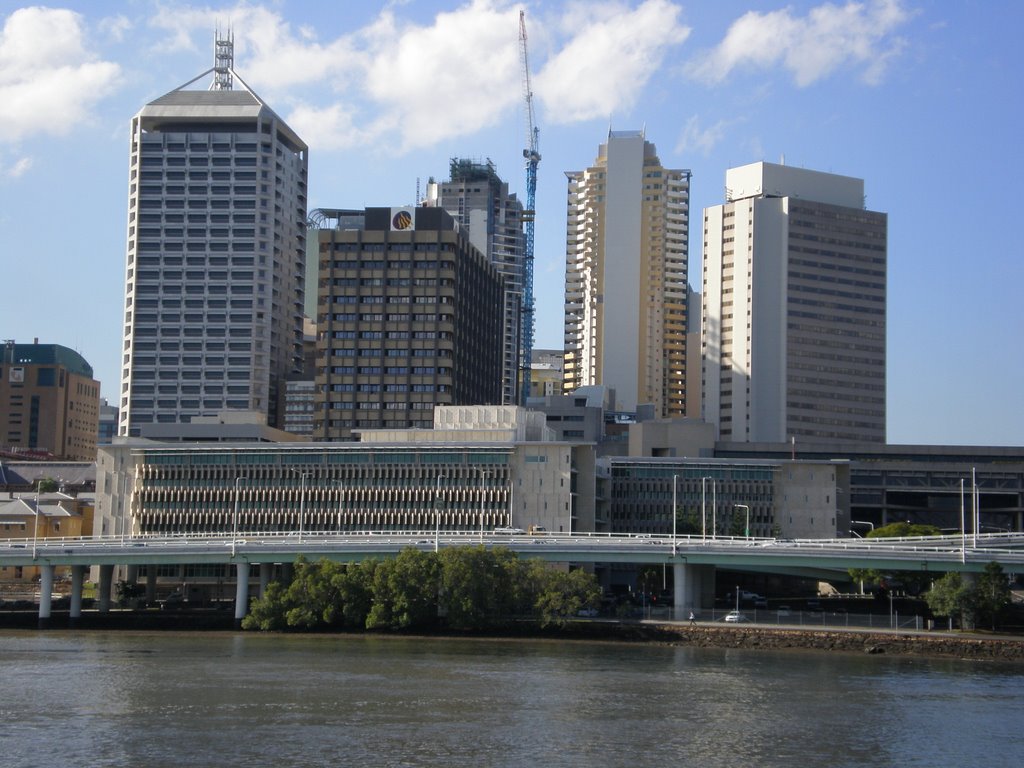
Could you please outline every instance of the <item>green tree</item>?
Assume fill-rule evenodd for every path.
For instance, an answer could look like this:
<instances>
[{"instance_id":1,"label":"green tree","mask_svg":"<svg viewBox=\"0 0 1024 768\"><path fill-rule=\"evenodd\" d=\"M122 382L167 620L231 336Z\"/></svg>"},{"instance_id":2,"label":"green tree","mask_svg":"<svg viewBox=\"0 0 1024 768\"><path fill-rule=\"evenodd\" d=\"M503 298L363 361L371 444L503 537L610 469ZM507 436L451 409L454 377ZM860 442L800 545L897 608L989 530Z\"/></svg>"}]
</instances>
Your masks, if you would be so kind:
<instances>
[{"instance_id":1,"label":"green tree","mask_svg":"<svg viewBox=\"0 0 1024 768\"><path fill-rule=\"evenodd\" d=\"M373 586L379 561L371 559L348 565L343 573L337 576L338 589L342 604L343 621L345 626L355 628L365 628L374 599Z\"/></svg>"},{"instance_id":2,"label":"green tree","mask_svg":"<svg viewBox=\"0 0 1024 768\"><path fill-rule=\"evenodd\" d=\"M574 569L567 572L558 571L538 561L531 561L530 577L536 589L535 611L541 627L562 627L583 608L596 606L600 602L601 592L594 575L580 569Z\"/></svg>"},{"instance_id":3,"label":"green tree","mask_svg":"<svg viewBox=\"0 0 1024 768\"><path fill-rule=\"evenodd\" d=\"M138 583L121 580L115 586L115 592L117 603L122 607L126 607L130 601L142 597L145 592L145 588Z\"/></svg>"},{"instance_id":4,"label":"green tree","mask_svg":"<svg viewBox=\"0 0 1024 768\"><path fill-rule=\"evenodd\" d=\"M367 617L366 627L370 629L391 629L400 630L430 626L437 622L437 613L440 569L436 555L413 548L403 549L394 559L381 561L374 573L373 589L374 603Z\"/></svg>"},{"instance_id":5,"label":"green tree","mask_svg":"<svg viewBox=\"0 0 1024 768\"><path fill-rule=\"evenodd\" d=\"M513 612L517 601L515 593L516 555L506 548L488 550L482 546L448 548L440 553L442 607L446 615L448 625L455 629L469 629L495 626L505 621Z\"/></svg>"},{"instance_id":6,"label":"green tree","mask_svg":"<svg viewBox=\"0 0 1024 768\"><path fill-rule=\"evenodd\" d=\"M913 524L906 522L896 522L874 529L867 534L867 538L911 537L920 536L937 536L942 534L941 529L933 525L921 524Z\"/></svg>"},{"instance_id":7,"label":"green tree","mask_svg":"<svg viewBox=\"0 0 1024 768\"><path fill-rule=\"evenodd\" d=\"M242 628L248 630L271 631L281 631L288 628L287 614L292 606L289 601L287 586L279 582L275 581L268 584L262 596L251 603L249 611L242 621Z\"/></svg>"},{"instance_id":8,"label":"green tree","mask_svg":"<svg viewBox=\"0 0 1024 768\"><path fill-rule=\"evenodd\" d=\"M310 629L341 624L343 601L335 579L343 570L343 565L324 559L314 563L308 563L301 556L295 565L292 582L288 585L288 599L289 607L286 616L288 626Z\"/></svg>"},{"instance_id":9,"label":"green tree","mask_svg":"<svg viewBox=\"0 0 1024 768\"><path fill-rule=\"evenodd\" d=\"M39 493L51 493L56 492L59 488L59 484L55 479L48 477L37 480L37 487Z\"/></svg>"},{"instance_id":10,"label":"green tree","mask_svg":"<svg viewBox=\"0 0 1024 768\"><path fill-rule=\"evenodd\" d=\"M676 532L680 535L697 535L701 534L701 517L699 513L696 509L692 508L687 509L679 505L676 510Z\"/></svg>"},{"instance_id":11,"label":"green tree","mask_svg":"<svg viewBox=\"0 0 1024 768\"><path fill-rule=\"evenodd\" d=\"M995 562L991 562L986 565L983 573L978 577L975 587L975 604L978 621L988 624L994 631L997 622L1011 601L1011 590L1006 576L1001 566Z\"/></svg>"},{"instance_id":12,"label":"green tree","mask_svg":"<svg viewBox=\"0 0 1024 768\"><path fill-rule=\"evenodd\" d=\"M924 596L926 603L934 615L958 618L962 627L967 626L973 618L975 600L972 588L964 582L959 572L949 572L934 582L931 588Z\"/></svg>"}]
</instances>

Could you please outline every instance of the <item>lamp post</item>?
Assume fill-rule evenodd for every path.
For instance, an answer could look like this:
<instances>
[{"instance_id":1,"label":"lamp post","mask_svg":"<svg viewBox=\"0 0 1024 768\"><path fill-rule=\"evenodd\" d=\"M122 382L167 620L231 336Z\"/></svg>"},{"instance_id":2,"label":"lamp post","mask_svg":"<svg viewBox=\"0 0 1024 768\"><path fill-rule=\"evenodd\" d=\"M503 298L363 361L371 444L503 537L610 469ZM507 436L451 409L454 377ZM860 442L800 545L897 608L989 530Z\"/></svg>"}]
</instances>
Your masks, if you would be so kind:
<instances>
[{"instance_id":1,"label":"lamp post","mask_svg":"<svg viewBox=\"0 0 1024 768\"><path fill-rule=\"evenodd\" d=\"M480 512L480 543L483 544L484 538L485 499L484 488L484 479L487 473L485 469L480 469L480 489L481 493Z\"/></svg>"},{"instance_id":2,"label":"lamp post","mask_svg":"<svg viewBox=\"0 0 1024 768\"><path fill-rule=\"evenodd\" d=\"M960 506L961 528L961 562L966 563L966 541L965 518L964 478L960 478Z\"/></svg>"},{"instance_id":3,"label":"lamp post","mask_svg":"<svg viewBox=\"0 0 1024 768\"><path fill-rule=\"evenodd\" d=\"M678 475L673 474L673 481L672 506L672 553L674 557L677 552L677 481Z\"/></svg>"},{"instance_id":4,"label":"lamp post","mask_svg":"<svg viewBox=\"0 0 1024 768\"><path fill-rule=\"evenodd\" d=\"M706 539L706 480L711 478L705 476L701 478L702 498L702 544Z\"/></svg>"},{"instance_id":5,"label":"lamp post","mask_svg":"<svg viewBox=\"0 0 1024 768\"><path fill-rule=\"evenodd\" d=\"M233 559L235 557L240 501L240 494L239 483L243 480L247 480L247 476L236 476L234 483L234 506L232 520L232 531L231 554Z\"/></svg>"},{"instance_id":6,"label":"lamp post","mask_svg":"<svg viewBox=\"0 0 1024 768\"><path fill-rule=\"evenodd\" d=\"M436 479L435 493L434 498L435 524L435 533L434 550L436 554L439 549L440 506L440 486L442 475L439 474Z\"/></svg>"},{"instance_id":7,"label":"lamp post","mask_svg":"<svg viewBox=\"0 0 1024 768\"><path fill-rule=\"evenodd\" d=\"M300 505L299 520L298 541L301 545L304 531L305 501L306 493L306 479L310 473L292 469L291 471L300 476Z\"/></svg>"},{"instance_id":8,"label":"lamp post","mask_svg":"<svg viewBox=\"0 0 1024 768\"><path fill-rule=\"evenodd\" d=\"M37 560L37 547L39 516L39 501L40 485L42 481L42 478L37 478L36 485L34 512L34 526L32 552L32 559Z\"/></svg>"},{"instance_id":9,"label":"lamp post","mask_svg":"<svg viewBox=\"0 0 1024 768\"><path fill-rule=\"evenodd\" d=\"M748 505L744 504L734 504L733 507L735 509L742 509L746 512L745 534L745 538L750 539L750 509Z\"/></svg>"}]
</instances>

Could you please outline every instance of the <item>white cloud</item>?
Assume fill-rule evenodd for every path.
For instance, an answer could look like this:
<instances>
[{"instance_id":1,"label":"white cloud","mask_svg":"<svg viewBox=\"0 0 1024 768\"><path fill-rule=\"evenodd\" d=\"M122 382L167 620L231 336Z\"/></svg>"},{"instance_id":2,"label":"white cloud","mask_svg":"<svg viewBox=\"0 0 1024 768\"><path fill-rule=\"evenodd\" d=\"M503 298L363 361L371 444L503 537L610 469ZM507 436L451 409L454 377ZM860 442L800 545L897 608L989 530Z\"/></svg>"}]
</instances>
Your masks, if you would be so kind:
<instances>
[{"instance_id":1,"label":"white cloud","mask_svg":"<svg viewBox=\"0 0 1024 768\"><path fill-rule=\"evenodd\" d=\"M714 148L724 138L726 129L736 121L721 120L709 127L701 128L698 116L692 116L687 121L677 141L675 152L679 154L684 154L694 152L699 152L705 156L709 155Z\"/></svg>"},{"instance_id":2,"label":"white cloud","mask_svg":"<svg viewBox=\"0 0 1024 768\"><path fill-rule=\"evenodd\" d=\"M410 22L389 3L369 24L331 40L318 40L316 25L291 25L274 9L241 2L230 8L189 7L159 10L149 23L166 33L163 49L201 49L196 40L212 41L211 30L229 22L235 34L236 72L289 119L314 150L384 143L400 152L471 134L510 119L510 113L523 103L518 34L518 5L510 0L469 0L453 10L438 13L428 24ZM630 107L671 46L681 44L691 31L679 23L680 8L668 0L645 0L634 8L615 0L608 2L571 4L540 38L565 46L536 74L534 91L546 106L544 121L567 122L607 116Z\"/></svg>"},{"instance_id":3,"label":"white cloud","mask_svg":"<svg viewBox=\"0 0 1024 768\"><path fill-rule=\"evenodd\" d=\"M117 42L122 42L127 32L132 29L133 25L131 21L125 15L117 15L102 19L97 25L100 31L106 34L113 40Z\"/></svg>"},{"instance_id":4,"label":"white cloud","mask_svg":"<svg viewBox=\"0 0 1024 768\"><path fill-rule=\"evenodd\" d=\"M0 122L0 142L12 142L40 133L63 135L88 118L93 105L113 90L120 75L118 64L99 60L85 47L82 20L79 15L67 10L33 7L16 10L6 18L0 36L0 104L4 105L3 118Z\"/></svg>"},{"instance_id":5,"label":"white cloud","mask_svg":"<svg viewBox=\"0 0 1024 768\"><path fill-rule=\"evenodd\" d=\"M647 0L633 10L616 3L572 5L563 21L563 28L572 28L573 36L561 51L549 59L535 79L535 91L544 104L546 121L566 123L609 116L616 112L628 109L635 103L648 79L659 68L668 48L685 42L691 30L678 22L680 8L666 0Z\"/></svg>"},{"instance_id":6,"label":"white cloud","mask_svg":"<svg viewBox=\"0 0 1024 768\"><path fill-rule=\"evenodd\" d=\"M31 157L26 156L19 158L11 167L4 167L0 164L0 176L8 178L15 179L21 176L25 173L32 167L33 161Z\"/></svg>"},{"instance_id":7,"label":"white cloud","mask_svg":"<svg viewBox=\"0 0 1024 768\"><path fill-rule=\"evenodd\" d=\"M913 15L903 7L902 0L874 0L866 3L849 1L843 6L827 3L814 7L803 17L795 16L790 8L766 13L748 12L734 22L721 43L714 49L691 61L686 71L694 78L713 84L723 81L736 69L767 68L780 65L790 72L799 87L805 87L845 66L862 67L862 78L871 85L880 81L890 60L902 50L903 41L892 33Z\"/></svg>"}]
</instances>

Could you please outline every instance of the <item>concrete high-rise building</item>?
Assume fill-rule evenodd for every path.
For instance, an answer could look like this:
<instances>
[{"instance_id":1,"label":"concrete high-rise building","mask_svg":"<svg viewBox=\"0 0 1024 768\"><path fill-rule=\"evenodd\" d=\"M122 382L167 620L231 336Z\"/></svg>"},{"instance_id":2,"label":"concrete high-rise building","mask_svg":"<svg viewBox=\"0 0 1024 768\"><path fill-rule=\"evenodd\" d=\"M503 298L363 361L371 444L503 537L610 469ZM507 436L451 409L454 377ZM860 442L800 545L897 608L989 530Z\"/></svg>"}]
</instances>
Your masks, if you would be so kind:
<instances>
[{"instance_id":1,"label":"concrete high-rise building","mask_svg":"<svg viewBox=\"0 0 1024 768\"><path fill-rule=\"evenodd\" d=\"M760 162L726 172L726 203L704 210L703 341L703 417L717 424L719 440L729 442L813 442L838 441L885 442L887 215L864 208L864 183L860 179Z\"/></svg>"},{"instance_id":2,"label":"concrete high-rise building","mask_svg":"<svg viewBox=\"0 0 1024 768\"><path fill-rule=\"evenodd\" d=\"M319 292L314 437L320 440L354 440L354 429L405 429L431 426L435 405L497 405L501 403L504 280L493 263L472 245L456 221L440 207L403 207L331 212L321 209L321 216L335 220L335 228L319 227Z\"/></svg>"},{"instance_id":3,"label":"concrete high-rise building","mask_svg":"<svg viewBox=\"0 0 1024 768\"><path fill-rule=\"evenodd\" d=\"M93 378L93 368L76 351L57 344L19 344L7 339L0 348L0 450L14 454L31 454L75 461L93 461L96 457L100 399L100 383Z\"/></svg>"},{"instance_id":4,"label":"concrete high-rise building","mask_svg":"<svg viewBox=\"0 0 1024 768\"><path fill-rule=\"evenodd\" d=\"M686 367L689 171L665 168L642 132L610 132L593 166L585 171L568 172L568 206L564 336L565 357L563 390L567 395L582 386L604 385L615 389L620 410L631 411L641 404L651 405L657 418L686 415L685 371Z\"/></svg>"},{"instance_id":5,"label":"concrete high-rise building","mask_svg":"<svg viewBox=\"0 0 1024 768\"><path fill-rule=\"evenodd\" d=\"M183 423L235 408L265 414L269 426L282 424L284 380L301 366L306 223L307 145L233 72L230 40L218 40L215 68L148 104L132 119L126 293L119 435L137 435L145 424ZM209 91L186 89L212 71L214 79Z\"/></svg>"},{"instance_id":6,"label":"concrete high-rise building","mask_svg":"<svg viewBox=\"0 0 1024 768\"><path fill-rule=\"evenodd\" d=\"M493 263L505 281L502 345L502 405L516 404L519 398L521 378L524 374L521 336L522 326L524 237L523 226L523 204L508 189L508 184L499 177L493 163L454 158L450 161L450 176L448 181L429 184L425 204L443 208L457 221L471 243Z\"/></svg>"}]
</instances>

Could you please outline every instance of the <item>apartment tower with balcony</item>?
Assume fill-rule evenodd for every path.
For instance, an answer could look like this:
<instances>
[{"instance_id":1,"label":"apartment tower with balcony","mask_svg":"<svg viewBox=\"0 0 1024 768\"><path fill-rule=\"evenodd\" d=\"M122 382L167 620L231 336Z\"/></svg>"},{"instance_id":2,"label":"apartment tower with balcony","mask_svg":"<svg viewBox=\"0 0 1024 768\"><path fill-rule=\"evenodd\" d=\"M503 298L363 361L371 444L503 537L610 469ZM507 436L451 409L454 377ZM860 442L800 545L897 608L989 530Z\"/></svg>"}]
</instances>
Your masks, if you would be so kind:
<instances>
[{"instance_id":1,"label":"apartment tower with balcony","mask_svg":"<svg viewBox=\"0 0 1024 768\"><path fill-rule=\"evenodd\" d=\"M610 131L593 165L585 171L568 172L567 242L564 321L564 393L571 393L581 386L603 385L615 388L619 410L630 411L641 405L652 404L656 418L686 416L686 368L689 170L664 168L653 144L639 131Z\"/></svg>"}]
</instances>

